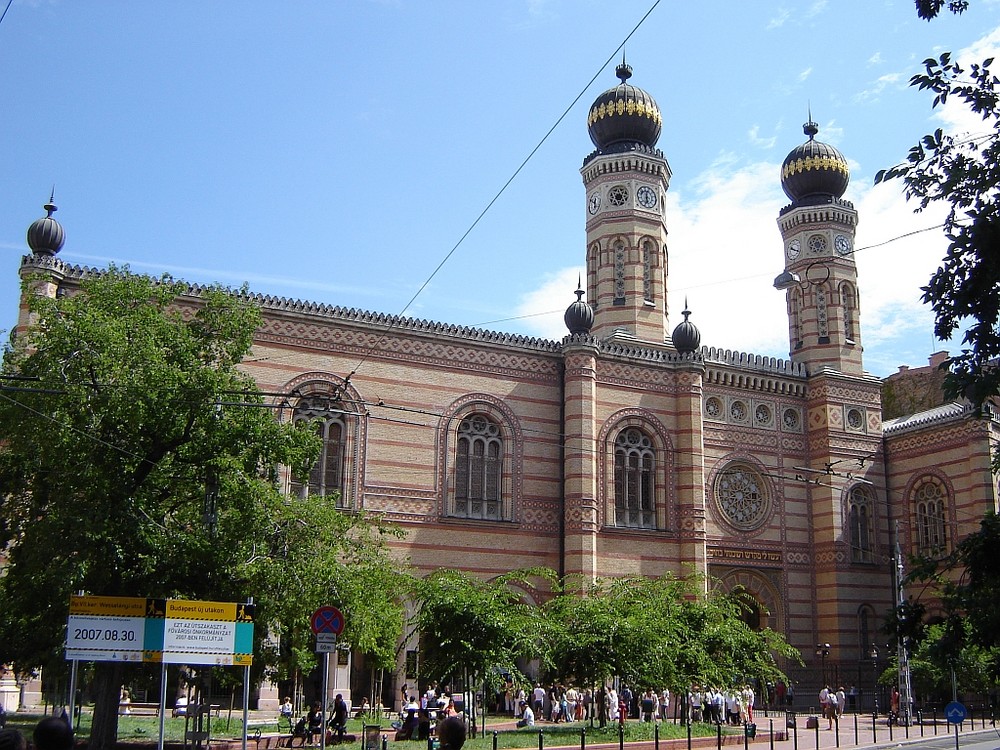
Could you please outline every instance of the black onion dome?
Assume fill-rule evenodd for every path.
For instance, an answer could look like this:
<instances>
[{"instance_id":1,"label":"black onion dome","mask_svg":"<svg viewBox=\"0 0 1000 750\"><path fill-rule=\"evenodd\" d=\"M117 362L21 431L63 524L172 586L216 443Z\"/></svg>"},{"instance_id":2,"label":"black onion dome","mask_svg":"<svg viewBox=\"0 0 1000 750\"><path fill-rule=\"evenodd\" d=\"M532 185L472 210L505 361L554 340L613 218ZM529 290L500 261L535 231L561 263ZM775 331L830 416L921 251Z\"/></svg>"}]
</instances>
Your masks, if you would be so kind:
<instances>
[{"instance_id":1,"label":"black onion dome","mask_svg":"<svg viewBox=\"0 0 1000 750\"><path fill-rule=\"evenodd\" d=\"M51 216L57 209L53 202L54 194L44 207L47 212L47 216L34 221L27 230L27 242L33 253L37 255L52 256L58 253L64 244L65 236L64 230L60 223Z\"/></svg>"},{"instance_id":2,"label":"black onion dome","mask_svg":"<svg viewBox=\"0 0 1000 750\"><path fill-rule=\"evenodd\" d=\"M584 302L582 298L584 293L578 281L578 288L575 292L577 296L577 300L569 305L564 315L564 321L571 334L589 334L594 321L594 314L592 309L588 303Z\"/></svg>"},{"instance_id":3,"label":"black onion dome","mask_svg":"<svg viewBox=\"0 0 1000 750\"><path fill-rule=\"evenodd\" d=\"M788 197L795 203L821 202L830 198L841 198L847 188L850 177L847 161L841 153L834 147L816 140L815 136L818 132L818 127L811 119L803 126L804 134L809 135L809 140L791 151L782 163L781 176L782 188Z\"/></svg>"},{"instance_id":4,"label":"black onion dome","mask_svg":"<svg viewBox=\"0 0 1000 750\"><path fill-rule=\"evenodd\" d=\"M683 354L689 354L694 352L699 348L701 341L701 337L700 332L696 326L688 320L690 312L687 308L687 301L685 301L685 308L682 312L684 320L679 324L675 328L672 335L672 341L676 349Z\"/></svg>"},{"instance_id":5,"label":"black onion dome","mask_svg":"<svg viewBox=\"0 0 1000 750\"><path fill-rule=\"evenodd\" d=\"M623 62L615 71L622 82L598 96L591 107L588 116L588 128L591 139L599 151L605 151L614 144L637 143L653 148L661 134L662 120L660 110L652 96L642 89L626 83L632 74L632 68Z\"/></svg>"}]
</instances>

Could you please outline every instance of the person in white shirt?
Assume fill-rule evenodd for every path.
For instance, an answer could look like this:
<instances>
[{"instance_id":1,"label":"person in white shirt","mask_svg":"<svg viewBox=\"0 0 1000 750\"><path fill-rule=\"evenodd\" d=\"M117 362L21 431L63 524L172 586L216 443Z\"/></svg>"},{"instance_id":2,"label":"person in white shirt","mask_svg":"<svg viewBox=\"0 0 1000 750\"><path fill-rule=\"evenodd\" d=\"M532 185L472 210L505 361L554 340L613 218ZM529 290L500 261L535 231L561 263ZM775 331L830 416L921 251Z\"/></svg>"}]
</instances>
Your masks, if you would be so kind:
<instances>
[{"instance_id":1,"label":"person in white shirt","mask_svg":"<svg viewBox=\"0 0 1000 750\"><path fill-rule=\"evenodd\" d=\"M527 704L526 700L521 702L522 717L516 724L518 728L533 726L535 725L535 719L533 709Z\"/></svg>"}]
</instances>

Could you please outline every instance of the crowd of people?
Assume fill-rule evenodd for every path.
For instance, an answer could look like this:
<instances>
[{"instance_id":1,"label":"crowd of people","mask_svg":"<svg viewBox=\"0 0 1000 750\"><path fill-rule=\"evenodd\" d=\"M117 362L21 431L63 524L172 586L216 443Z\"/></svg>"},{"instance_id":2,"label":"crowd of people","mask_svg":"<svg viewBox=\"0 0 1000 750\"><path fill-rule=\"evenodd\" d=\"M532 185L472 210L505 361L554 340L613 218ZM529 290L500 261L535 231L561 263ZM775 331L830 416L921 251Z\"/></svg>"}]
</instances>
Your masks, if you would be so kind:
<instances>
[{"instance_id":1,"label":"crowd of people","mask_svg":"<svg viewBox=\"0 0 1000 750\"><path fill-rule=\"evenodd\" d=\"M539 683L529 690L521 689L513 691L512 712L519 726L533 726L537 720L553 723L596 720L623 723L631 718L647 722L666 720L708 722L739 725L752 722L755 693L749 683L726 689L694 685L678 702L669 689L655 690L651 688L634 692L629 686L599 688L595 691L557 684L546 687Z\"/></svg>"}]
</instances>

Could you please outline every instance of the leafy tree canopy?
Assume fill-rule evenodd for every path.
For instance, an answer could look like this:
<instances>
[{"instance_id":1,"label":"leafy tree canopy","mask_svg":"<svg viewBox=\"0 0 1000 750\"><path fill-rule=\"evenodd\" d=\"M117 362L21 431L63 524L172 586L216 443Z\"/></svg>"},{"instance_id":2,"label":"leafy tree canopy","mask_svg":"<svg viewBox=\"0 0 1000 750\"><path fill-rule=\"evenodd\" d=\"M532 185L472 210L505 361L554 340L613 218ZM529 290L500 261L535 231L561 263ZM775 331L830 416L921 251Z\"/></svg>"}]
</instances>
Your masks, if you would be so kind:
<instances>
[{"instance_id":1,"label":"leafy tree canopy","mask_svg":"<svg viewBox=\"0 0 1000 750\"><path fill-rule=\"evenodd\" d=\"M725 593L715 591L704 594L704 578L694 575L682 579L669 575L658 578L631 577L599 582L583 590L553 599L548 605L548 664L560 677L589 684L617 675L640 688L667 686L680 691L695 683L729 686L752 677L774 680L782 675L775 661L776 655L799 662L799 653L772 630L753 631L742 618L748 608L741 592Z\"/></svg>"},{"instance_id":2,"label":"leafy tree canopy","mask_svg":"<svg viewBox=\"0 0 1000 750\"><path fill-rule=\"evenodd\" d=\"M31 294L32 279L24 287L33 322L4 357L0 410L0 548L6 548L8 564L0 581L0 660L24 671L60 663L70 593L81 590L93 595L148 596L258 602L258 638L280 617L301 623L302 611L339 595L340 603L361 609L373 602L356 588L383 575L381 529L368 529L364 518L339 518L322 499L290 501L279 493L277 466L307 466L318 452L318 440L308 428L279 423L264 405L253 381L239 370L260 320L258 309L222 289L204 289L197 297L167 277L157 281L113 268L86 280L79 291L52 299ZM97 748L111 747L115 738L118 692L125 671L120 663L101 662L95 666L96 709L90 745ZM358 619L352 637L378 651L394 635L390 619L373 628ZM339 538L322 557L306 555L335 534ZM347 563L357 563L359 574L344 575ZM364 611L387 606L381 599Z\"/></svg>"},{"instance_id":3,"label":"leafy tree canopy","mask_svg":"<svg viewBox=\"0 0 1000 750\"><path fill-rule=\"evenodd\" d=\"M935 315L935 333L941 340L949 340L959 329L971 322L963 337L963 350L949 361L945 386L949 397L966 396L978 406L1000 391L1000 370L994 364L1000 353L1000 266L994 261L1000 249L1000 135L999 80L991 71L992 59L966 65L954 60L950 52L924 61L924 71L911 78L910 85L933 93L933 107L943 106L950 100L958 100L984 123L981 132L948 134L939 129L922 137L910 150L904 162L876 174L875 182L901 178L908 198L916 199L918 212L937 202L949 207L943 230L949 243L941 265L924 288L923 300L931 305ZM930 19L938 15L946 4L940 0L917 0L919 17ZM954 14L964 12L968 3L954 1L946 5Z\"/></svg>"}]
</instances>

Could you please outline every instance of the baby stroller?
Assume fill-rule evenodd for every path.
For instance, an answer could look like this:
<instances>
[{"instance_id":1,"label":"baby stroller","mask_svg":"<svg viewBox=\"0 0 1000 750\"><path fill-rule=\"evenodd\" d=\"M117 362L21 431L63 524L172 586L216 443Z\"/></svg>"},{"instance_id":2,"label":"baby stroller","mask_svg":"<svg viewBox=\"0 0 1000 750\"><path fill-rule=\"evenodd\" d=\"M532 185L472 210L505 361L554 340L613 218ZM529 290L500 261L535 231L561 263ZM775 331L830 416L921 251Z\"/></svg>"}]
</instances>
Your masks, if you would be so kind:
<instances>
[{"instance_id":1,"label":"baby stroller","mask_svg":"<svg viewBox=\"0 0 1000 750\"><path fill-rule=\"evenodd\" d=\"M288 743L289 748L293 747L294 738L299 738L300 740L299 747L304 746L309 735L306 718L299 718L292 728Z\"/></svg>"}]
</instances>

